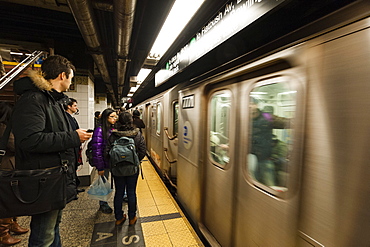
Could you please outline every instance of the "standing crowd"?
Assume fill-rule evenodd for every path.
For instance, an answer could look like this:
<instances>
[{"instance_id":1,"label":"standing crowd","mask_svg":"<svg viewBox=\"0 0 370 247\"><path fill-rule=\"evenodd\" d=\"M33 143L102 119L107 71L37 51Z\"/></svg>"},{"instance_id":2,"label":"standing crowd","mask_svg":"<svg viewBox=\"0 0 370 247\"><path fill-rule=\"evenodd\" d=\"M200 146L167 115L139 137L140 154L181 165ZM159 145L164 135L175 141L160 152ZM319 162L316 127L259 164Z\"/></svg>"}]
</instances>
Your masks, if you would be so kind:
<instances>
[{"instance_id":1,"label":"standing crowd","mask_svg":"<svg viewBox=\"0 0 370 247\"><path fill-rule=\"evenodd\" d=\"M24 77L14 82L14 91L20 96L13 109L5 103L0 104L0 136L3 136L4 129L7 125L11 125L11 133L5 155L1 161L0 169L34 170L51 168L63 163L68 165L66 180L66 203L78 199L77 194L85 190L78 189L79 181L76 172L78 166L82 164L81 151L81 144L91 139L92 155L91 163L97 170L99 176L103 176L108 179L111 169L109 151L118 139L125 137L133 140L137 157L140 161L144 158L146 151L144 139L140 130L146 126L136 119L140 115L140 111L134 111L135 118L129 113L123 111L119 113L112 109L106 109L101 113L96 111L93 133L81 128L73 115L78 113L77 100L68 97L64 92L68 90L75 72L75 68L70 61L60 55L52 55L42 62L41 73L30 70L28 77ZM140 168L130 169L119 174L112 174L115 190L113 210L106 201L99 201L99 210L108 214L113 212L116 220L115 225L122 225L128 217L130 226L137 222L136 209L136 187ZM62 217L63 208L57 208L46 212L31 215L30 232L28 247L49 246L57 247L62 246L59 231L59 227ZM0 219L0 244L7 245L17 244L21 241L13 237L10 233L22 234L30 231L17 225L16 217L11 218ZM127 197L128 205L128 214L123 213L122 206L125 197Z\"/></svg>"}]
</instances>

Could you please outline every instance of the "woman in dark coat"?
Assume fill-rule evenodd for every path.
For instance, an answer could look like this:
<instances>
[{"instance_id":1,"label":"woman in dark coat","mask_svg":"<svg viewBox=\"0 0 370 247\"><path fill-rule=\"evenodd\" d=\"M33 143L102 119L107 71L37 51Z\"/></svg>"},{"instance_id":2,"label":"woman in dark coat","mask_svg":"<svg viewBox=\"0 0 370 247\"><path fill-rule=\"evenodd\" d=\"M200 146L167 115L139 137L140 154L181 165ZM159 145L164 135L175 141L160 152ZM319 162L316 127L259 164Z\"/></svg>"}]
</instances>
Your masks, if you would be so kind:
<instances>
[{"instance_id":1,"label":"woman in dark coat","mask_svg":"<svg viewBox=\"0 0 370 247\"><path fill-rule=\"evenodd\" d=\"M123 213L122 206L124 195L126 189L128 200L128 209L129 225L134 225L137 220L136 212L137 208L136 206L137 202L136 193L136 189L139 172L133 175L125 176L113 176L115 188L114 205L114 210L116 221L116 225L120 225L124 223L126 219L126 214ZM118 130L113 131L111 136L109 139L109 145L112 145L114 141L122 137L128 137L134 139L135 146L138 157L140 161L145 157L146 152L146 148L144 139L140 132L139 128L135 128L133 125L133 120L131 114L127 112L124 112L119 115L119 119L118 119L120 126Z\"/></svg>"}]
</instances>

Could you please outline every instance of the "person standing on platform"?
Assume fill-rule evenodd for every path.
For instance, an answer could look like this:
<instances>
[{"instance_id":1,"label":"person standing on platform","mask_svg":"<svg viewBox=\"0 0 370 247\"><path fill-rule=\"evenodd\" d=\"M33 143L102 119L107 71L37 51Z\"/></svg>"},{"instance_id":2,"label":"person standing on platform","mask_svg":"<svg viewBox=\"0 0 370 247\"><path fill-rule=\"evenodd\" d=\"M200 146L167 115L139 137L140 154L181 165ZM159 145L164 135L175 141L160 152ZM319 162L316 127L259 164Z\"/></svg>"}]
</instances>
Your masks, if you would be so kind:
<instances>
[{"instance_id":1,"label":"person standing on platform","mask_svg":"<svg viewBox=\"0 0 370 247\"><path fill-rule=\"evenodd\" d=\"M124 176L113 176L115 188L114 205L114 212L116 220L115 224L120 225L124 223L126 219L126 214L123 214L122 205L125 191L127 192L128 202L128 209L129 225L133 225L136 223L137 219L136 213L137 207L136 189L139 172L136 173L136 174ZM127 112L122 112L124 113L119 114L119 120L120 126L118 130L113 131L108 143L110 148L115 141L122 137L128 137L133 139L135 144L135 148L140 161L145 157L146 151L146 147L144 139L139 130L140 129L133 126L133 119L131 114Z\"/></svg>"},{"instance_id":2,"label":"person standing on platform","mask_svg":"<svg viewBox=\"0 0 370 247\"><path fill-rule=\"evenodd\" d=\"M140 120L140 114L141 116L139 109L138 111L137 109L133 111L133 124L136 128L140 128L139 129L142 134L142 128L145 128L145 124L141 118Z\"/></svg>"},{"instance_id":3,"label":"person standing on platform","mask_svg":"<svg viewBox=\"0 0 370 247\"><path fill-rule=\"evenodd\" d=\"M78 104L77 100L73 98L68 98L64 105L63 103L63 105L65 110L66 111L69 122L72 128L72 130L76 130L80 128L78 123L76 119L73 115L78 113L78 108L77 104ZM86 191L83 189L78 189L79 184L80 186L80 181L77 175L77 172L78 166L83 165L81 151L81 146L79 147L74 149L75 153L76 160L75 165L76 163L75 169L76 183L76 187L77 193L80 193Z\"/></svg>"},{"instance_id":4,"label":"person standing on platform","mask_svg":"<svg viewBox=\"0 0 370 247\"><path fill-rule=\"evenodd\" d=\"M96 111L94 114L94 129L100 125L100 121L101 113L100 111Z\"/></svg>"},{"instance_id":5,"label":"person standing on platform","mask_svg":"<svg viewBox=\"0 0 370 247\"><path fill-rule=\"evenodd\" d=\"M75 68L70 61L64 57L57 55L53 55L48 57L43 63L41 67L42 74L36 71L30 70L28 77L24 77L14 82L14 91L21 96L15 105L11 121L15 142L16 169L21 170L43 169L57 166L62 164L61 158L68 160L68 168L66 188L67 194L67 202L72 201L76 196L75 180L73 171L75 163L74 153L73 149L79 147L81 143L91 138L91 134L82 129L72 130L69 123L64 110L59 101L67 97L63 92L67 91L74 75ZM62 208L44 213L31 215L30 231L28 247L49 246L58 247L62 246L59 231L59 227L62 216Z\"/></svg>"},{"instance_id":6,"label":"person standing on platform","mask_svg":"<svg viewBox=\"0 0 370 247\"><path fill-rule=\"evenodd\" d=\"M92 161L97 170L100 176L105 176L107 180L109 178L110 167L106 151L107 142L113 130L118 117L116 111L110 108L103 110L101 117L101 125L95 128L91 142L92 148ZM108 204L106 201L99 201L100 208L98 209L104 213L109 214L113 212L112 208Z\"/></svg>"}]
</instances>

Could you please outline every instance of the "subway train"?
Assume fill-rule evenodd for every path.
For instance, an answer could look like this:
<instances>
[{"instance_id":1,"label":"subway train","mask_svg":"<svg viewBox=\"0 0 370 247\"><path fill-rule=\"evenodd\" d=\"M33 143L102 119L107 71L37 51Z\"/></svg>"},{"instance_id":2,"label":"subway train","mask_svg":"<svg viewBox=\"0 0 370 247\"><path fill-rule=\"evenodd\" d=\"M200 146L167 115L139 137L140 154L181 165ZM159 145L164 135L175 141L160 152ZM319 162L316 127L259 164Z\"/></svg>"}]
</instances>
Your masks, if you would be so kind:
<instances>
[{"instance_id":1,"label":"subway train","mask_svg":"<svg viewBox=\"0 0 370 247\"><path fill-rule=\"evenodd\" d=\"M193 80L183 81L155 96L134 105L131 110L138 109L147 127L142 130L147 144L147 154L163 176L176 190L177 198L196 228L212 246L303 246L333 246L337 247L360 246L370 246L370 147L367 142L370 135L370 29L369 1L359 1L348 5L282 37L290 43L282 45L276 40L267 45L273 49L262 46L253 53L259 55L223 70L219 69ZM320 26L314 34L310 31L314 26Z\"/></svg>"}]
</instances>

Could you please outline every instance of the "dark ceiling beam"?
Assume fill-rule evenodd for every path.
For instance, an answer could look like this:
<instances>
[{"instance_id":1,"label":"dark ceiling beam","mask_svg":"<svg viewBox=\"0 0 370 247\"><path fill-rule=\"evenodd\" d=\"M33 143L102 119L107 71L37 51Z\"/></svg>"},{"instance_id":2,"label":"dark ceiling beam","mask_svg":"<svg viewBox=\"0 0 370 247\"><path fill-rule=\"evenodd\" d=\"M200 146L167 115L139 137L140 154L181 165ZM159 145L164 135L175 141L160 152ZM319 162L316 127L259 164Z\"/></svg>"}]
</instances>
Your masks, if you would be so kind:
<instances>
[{"instance_id":1,"label":"dark ceiling beam","mask_svg":"<svg viewBox=\"0 0 370 247\"><path fill-rule=\"evenodd\" d=\"M116 40L117 62L117 76L118 96L118 100L122 99L122 94L124 85L127 66L129 59L129 50L132 31L133 27L136 2L136 0L114 0L114 16L116 36Z\"/></svg>"},{"instance_id":2,"label":"dark ceiling beam","mask_svg":"<svg viewBox=\"0 0 370 247\"><path fill-rule=\"evenodd\" d=\"M69 6L86 44L89 49L94 61L97 66L100 73L114 103L114 106L117 101L112 85L111 80L104 56L101 49L101 40L94 15L92 6L90 1L84 0L67 0Z\"/></svg>"}]
</instances>

